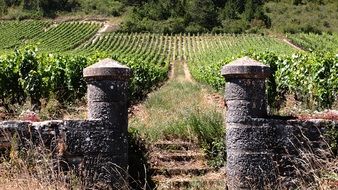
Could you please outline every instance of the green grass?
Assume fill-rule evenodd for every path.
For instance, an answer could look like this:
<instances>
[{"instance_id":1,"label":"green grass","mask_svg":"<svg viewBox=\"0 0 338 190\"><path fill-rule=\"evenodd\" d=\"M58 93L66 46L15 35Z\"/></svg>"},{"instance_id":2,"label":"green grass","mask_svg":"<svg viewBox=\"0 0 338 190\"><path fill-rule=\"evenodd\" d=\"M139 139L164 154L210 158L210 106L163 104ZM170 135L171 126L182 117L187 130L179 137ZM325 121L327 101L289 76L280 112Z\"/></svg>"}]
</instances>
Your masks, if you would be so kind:
<instances>
[{"instance_id":1,"label":"green grass","mask_svg":"<svg viewBox=\"0 0 338 190\"><path fill-rule=\"evenodd\" d=\"M184 80L182 69L175 70L175 79L169 81L158 90L150 94L145 102L141 106L140 110L135 116L130 119L130 127L138 129L144 138L151 142L164 139L170 139L177 138L195 141L200 137L205 135L211 138L223 128L223 119L222 110L216 106L207 102L206 97L208 94L206 87L196 83L189 83Z\"/></svg>"},{"instance_id":2,"label":"green grass","mask_svg":"<svg viewBox=\"0 0 338 190\"><path fill-rule=\"evenodd\" d=\"M191 127L187 125L187 120L195 113L202 109L199 100L201 100L200 89L199 85L188 83L184 83L173 80L175 81L170 81L158 91L151 94L144 104L144 108L141 108L145 113L144 117L137 117L131 118L130 126L139 129L144 137L151 142L161 139L166 139L179 138L187 140L193 140L197 137L192 131Z\"/></svg>"},{"instance_id":3,"label":"green grass","mask_svg":"<svg viewBox=\"0 0 338 190\"><path fill-rule=\"evenodd\" d=\"M216 167L222 166L224 162L224 151L225 147L223 139L225 134L224 127L223 109L219 107L214 103L209 101L207 97L211 92L210 88L197 83L187 82L184 78L181 65L175 67L175 74L174 79L169 81L158 90L150 94L145 102L139 106L139 110L134 116L130 118L129 124L130 130L136 130L143 140L149 143L164 140L173 140L178 139L190 141L200 144L207 154L211 157L210 164Z\"/></svg>"}]
</instances>

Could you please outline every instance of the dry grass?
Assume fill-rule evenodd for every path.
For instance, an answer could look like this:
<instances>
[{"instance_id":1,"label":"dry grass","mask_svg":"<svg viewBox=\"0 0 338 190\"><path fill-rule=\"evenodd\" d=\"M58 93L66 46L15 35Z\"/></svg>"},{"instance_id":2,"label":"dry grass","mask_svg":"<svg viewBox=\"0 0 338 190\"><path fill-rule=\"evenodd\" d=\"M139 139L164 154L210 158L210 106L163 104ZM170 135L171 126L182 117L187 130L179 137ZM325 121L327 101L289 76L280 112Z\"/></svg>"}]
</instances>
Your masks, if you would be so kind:
<instances>
[{"instance_id":1,"label":"dry grass","mask_svg":"<svg viewBox=\"0 0 338 190\"><path fill-rule=\"evenodd\" d=\"M106 166L109 167L114 167L114 170L107 168L107 171L114 171L117 173L113 174L116 180L110 185L100 180L93 183L86 180L92 177L97 177L97 175L90 176L80 168L70 169L65 162L61 161L54 153L42 146L35 146L20 151L10 150L10 153L6 157L2 156L0 163L0 189L3 190L50 190L55 189L59 190L78 189L120 189L127 190L131 189L125 179L128 174L117 166Z\"/></svg>"},{"instance_id":2,"label":"dry grass","mask_svg":"<svg viewBox=\"0 0 338 190\"><path fill-rule=\"evenodd\" d=\"M312 189L329 190L338 189L338 159L331 150L330 148L323 148L315 150L311 147L312 142L305 136L301 137L304 141L300 140L298 143L302 144L301 147L294 145L298 150L298 155L292 160L295 173L291 176L278 177L279 186L278 189L284 190L285 189L304 189ZM290 186L286 188L284 181L287 180ZM330 147L328 143L325 147Z\"/></svg>"},{"instance_id":3,"label":"dry grass","mask_svg":"<svg viewBox=\"0 0 338 190\"><path fill-rule=\"evenodd\" d=\"M34 147L34 149L28 149L22 152L11 150L8 158L2 157L0 163L0 189L12 189L16 190L23 189L27 190L34 189L61 189L59 190L76 188L77 189L81 189L81 185L79 180L74 173L70 172L61 172L61 168L57 159L53 159L51 152L41 147Z\"/></svg>"}]
</instances>

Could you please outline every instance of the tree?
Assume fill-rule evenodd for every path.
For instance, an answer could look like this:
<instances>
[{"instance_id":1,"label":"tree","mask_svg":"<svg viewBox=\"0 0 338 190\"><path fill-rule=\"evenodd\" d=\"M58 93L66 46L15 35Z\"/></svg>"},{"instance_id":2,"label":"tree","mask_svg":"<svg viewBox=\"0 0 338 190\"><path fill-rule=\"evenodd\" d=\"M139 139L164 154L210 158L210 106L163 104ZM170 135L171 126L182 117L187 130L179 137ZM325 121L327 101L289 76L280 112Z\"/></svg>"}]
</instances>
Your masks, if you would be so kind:
<instances>
[{"instance_id":1,"label":"tree","mask_svg":"<svg viewBox=\"0 0 338 190\"><path fill-rule=\"evenodd\" d=\"M245 20L250 21L254 18L255 11L256 7L255 6L257 5L254 5L253 0L246 0L245 7L244 16Z\"/></svg>"},{"instance_id":2,"label":"tree","mask_svg":"<svg viewBox=\"0 0 338 190\"><path fill-rule=\"evenodd\" d=\"M5 15L7 10L7 6L4 0L0 0L0 16Z\"/></svg>"},{"instance_id":3,"label":"tree","mask_svg":"<svg viewBox=\"0 0 338 190\"><path fill-rule=\"evenodd\" d=\"M237 19L239 18L239 14L236 2L233 0L229 0L225 5L221 13L221 18L224 19Z\"/></svg>"},{"instance_id":4,"label":"tree","mask_svg":"<svg viewBox=\"0 0 338 190\"><path fill-rule=\"evenodd\" d=\"M210 30L211 29L217 25L218 21L218 15L212 0L192 0L188 3L187 12L189 18L190 18L189 22L195 23Z\"/></svg>"}]
</instances>

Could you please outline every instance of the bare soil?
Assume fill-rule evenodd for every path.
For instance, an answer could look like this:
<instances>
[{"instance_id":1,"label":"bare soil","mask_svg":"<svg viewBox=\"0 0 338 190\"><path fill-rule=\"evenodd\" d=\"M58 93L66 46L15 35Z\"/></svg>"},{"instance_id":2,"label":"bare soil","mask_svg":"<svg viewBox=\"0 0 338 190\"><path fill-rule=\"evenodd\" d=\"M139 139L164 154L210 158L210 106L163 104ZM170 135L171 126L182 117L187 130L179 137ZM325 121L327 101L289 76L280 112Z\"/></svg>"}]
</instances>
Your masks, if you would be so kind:
<instances>
[{"instance_id":1,"label":"bare soil","mask_svg":"<svg viewBox=\"0 0 338 190\"><path fill-rule=\"evenodd\" d=\"M169 80L172 80L175 76L175 71L174 66L175 68L175 62L171 62L170 65L169 74L169 78L168 76Z\"/></svg>"},{"instance_id":2,"label":"bare soil","mask_svg":"<svg viewBox=\"0 0 338 190\"><path fill-rule=\"evenodd\" d=\"M204 89L206 102L209 104L212 104L218 107L218 108L225 109L226 107L226 105L224 97L217 93L209 93L205 90Z\"/></svg>"},{"instance_id":3,"label":"bare soil","mask_svg":"<svg viewBox=\"0 0 338 190\"><path fill-rule=\"evenodd\" d=\"M315 119L332 120L336 120L337 122L338 118L338 111L336 110L326 110L322 112L317 112L310 114L301 114L297 116L298 119L303 120Z\"/></svg>"},{"instance_id":4,"label":"bare soil","mask_svg":"<svg viewBox=\"0 0 338 190\"><path fill-rule=\"evenodd\" d=\"M302 48L294 44L289 40L285 38L284 37L283 41L294 48L301 51L304 51Z\"/></svg>"},{"instance_id":5,"label":"bare soil","mask_svg":"<svg viewBox=\"0 0 338 190\"><path fill-rule=\"evenodd\" d=\"M193 83L196 81L193 81L192 77L189 70L188 66L186 62L183 62L183 66L185 78L186 81L189 82Z\"/></svg>"}]
</instances>

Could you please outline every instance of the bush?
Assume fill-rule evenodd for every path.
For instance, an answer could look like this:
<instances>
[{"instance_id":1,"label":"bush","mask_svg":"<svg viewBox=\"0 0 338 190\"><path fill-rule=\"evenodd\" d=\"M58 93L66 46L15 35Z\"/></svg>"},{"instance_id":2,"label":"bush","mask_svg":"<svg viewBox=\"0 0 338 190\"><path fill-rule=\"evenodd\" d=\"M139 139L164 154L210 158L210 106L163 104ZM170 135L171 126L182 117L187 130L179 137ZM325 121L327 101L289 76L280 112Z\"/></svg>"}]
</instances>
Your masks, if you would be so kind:
<instances>
[{"instance_id":1,"label":"bush","mask_svg":"<svg viewBox=\"0 0 338 190\"><path fill-rule=\"evenodd\" d=\"M196 23L192 23L190 24L186 27L185 32L192 33L192 34L196 34L200 32L204 33L209 31L207 30L209 29L207 29Z\"/></svg>"},{"instance_id":2,"label":"bush","mask_svg":"<svg viewBox=\"0 0 338 190\"><path fill-rule=\"evenodd\" d=\"M122 14L124 7L123 3L122 3L118 1L100 0L93 1L89 0L81 0L80 2L80 6L82 10L83 10L87 13L93 13L105 15L110 16L110 15L114 16L118 16Z\"/></svg>"},{"instance_id":3,"label":"bush","mask_svg":"<svg viewBox=\"0 0 338 190\"><path fill-rule=\"evenodd\" d=\"M272 53L252 54L252 56L256 59L270 66L274 71L273 78L271 79L274 86L270 86L269 90L270 98L270 106L274 107L279 100L284 98L286 94L293 94L298 100L302 101L307 108L320 110L326 108L331 108L337 95L338 89L338 73L337 56L330 53L328 53L295 54L291 56L278 56Z\"/></svg>"},{"instance_id":4,"label":"bush","mask_svg":"<svg viewBox=\"0 0 338 190\"><path fill-rule=\"evenodd\" d=\"M0 58L0 89L2 93L0 96L0 104L8 108L13 103L23 104L27 98L31 100L31 104L39 107L41 97L48 100L51 96L61 103L68 103L81 98L85 95L86 89L86 84L83 78L82 73L83 69L103 58L109 57L106 53L90 55L69 55L47 54L38 54L36 48L31 47L27 47L20 50L16 50L14 54L9 54ZM168 66L166 63L158 63L154 61L149 61L131 56L125 56L113 55L112 57L119 62L128 66L133 70L133 76L130 85L130 100L138 99L150 91L152 87L165 80L167 76Z\"/></svg>"},{"instance_id":5,"label":"bush","mask_svg":"<svg viewBox=\"0 0 338 190\"><path fill-rule=\"evenodd\" d=\"M249 27L247 22L243 20L224 20L222 23L222 25L224 29L223 31L226 33L233 33L238 34L244 32Z\"/></svg>"},{"instance_id":6,"label":"bush","mask_svg":"<svg viewBox=\"0 0 338 190\"><path fill-rule=\"evenodd\" d=\"M222 167L226 159L226 153L225 155L226 149L224 139L225 133L222 114L214 110L203 110L203 113L199 110L191 113L187 118L187 125L191 127L193 131L196 135L201 145L206 152L209 158L209 164L217 168Z\"/></svg>"}]
</instances>

